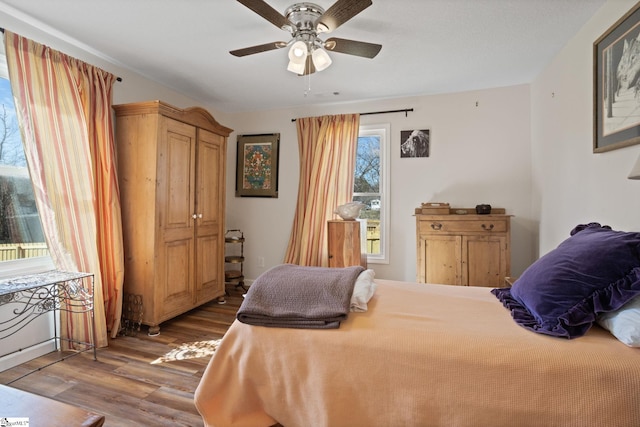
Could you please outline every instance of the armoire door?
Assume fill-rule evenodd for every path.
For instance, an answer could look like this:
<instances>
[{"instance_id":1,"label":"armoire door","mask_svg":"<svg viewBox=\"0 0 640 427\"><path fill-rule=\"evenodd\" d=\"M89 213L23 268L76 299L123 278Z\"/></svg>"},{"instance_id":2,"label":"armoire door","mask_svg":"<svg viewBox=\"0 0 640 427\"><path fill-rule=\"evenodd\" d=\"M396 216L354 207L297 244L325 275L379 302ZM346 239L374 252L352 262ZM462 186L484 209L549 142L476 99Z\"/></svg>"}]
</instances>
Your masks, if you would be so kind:
<instances>
[{"instance_id":1,"label":"armoire door","mask_svg":"<svg viewBox=\"0 0 640 427\"><path fill-rule=\"evenodd\" d=\"M194 238L195 212L195 195L196 127L165 117L161 117L161 131L158 155L158 192L157 196L158 222L158 252L156 292L155 298L159 317L168 318L177 313L184 312L184 308L193 306L193 292L195 252ZM148 211L153 212L153 206Z\"/></svg>"},{"instance_id":2,"label":"armoire door","mask_svg":"<svg viewBox=\"0 0 640 427\"><path fill-rule=\"evenodd\" d=\"M224 291L224 283L223 248L224 242L222 217L224 202L222 194L225 185L224 168L225 155L224 142L224 137L199 128L198 133L196 187L196 261L195 284L196 303L201 303L212 299L220 295L220 291Z\"/></svg>"}]
</instances>

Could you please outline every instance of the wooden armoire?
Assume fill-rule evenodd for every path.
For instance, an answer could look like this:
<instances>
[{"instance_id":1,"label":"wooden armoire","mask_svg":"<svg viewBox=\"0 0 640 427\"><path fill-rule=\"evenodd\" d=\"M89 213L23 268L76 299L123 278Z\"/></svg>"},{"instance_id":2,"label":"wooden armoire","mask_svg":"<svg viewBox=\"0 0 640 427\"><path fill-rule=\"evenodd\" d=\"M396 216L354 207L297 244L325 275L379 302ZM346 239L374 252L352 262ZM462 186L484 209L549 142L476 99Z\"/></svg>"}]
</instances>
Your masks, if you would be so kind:
<instances>
[{"instance_id":1,"label":"wooden armoire","mask_svg":"<svg viewBox=\"0 0 640 427\"><path fill-rule=\"evenodd\" d=\"M232 130L219 124L210 113L199 107L180 109L159 101L114 105L116 119L115 134L122 213L125 267L124 278L124 293L142 296L143 323L149 326L149 335L159 334L160 323L211 300L224 297L224 223L226 146L228 137Z\"/></svg>"}]
</instances>

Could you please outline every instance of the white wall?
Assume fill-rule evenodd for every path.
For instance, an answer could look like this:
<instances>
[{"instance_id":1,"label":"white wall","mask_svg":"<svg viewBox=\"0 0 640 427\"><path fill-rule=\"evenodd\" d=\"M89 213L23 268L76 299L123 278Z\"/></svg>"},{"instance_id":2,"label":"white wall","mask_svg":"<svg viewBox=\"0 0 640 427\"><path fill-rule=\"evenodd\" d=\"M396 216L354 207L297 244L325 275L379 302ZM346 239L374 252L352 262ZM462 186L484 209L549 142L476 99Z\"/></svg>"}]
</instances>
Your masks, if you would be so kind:
<instances>
[{"instance_id":1,"label":"white wall","mask_svg":"<svg viewBox=\"0 0 640 427\"><path fill-rule=\"evenodd\" d=\"M243 229L245 236L245 277L254 279L267 268L282 262L289 239L297 195L299 168L296 128L292 118L308 116L414 108L406 118L403 113L361 116L361 124L390 123L392 139L391 174L391 229L390 264L370 264L379 278L414 281L416 274L416 248L414 208L427 201L447 202L457 207L473 207L480 203L488 203L495 207L503 207L514 216L512 223L512 274L520 274L534 259L533 251L538 223L531 214L530 102L529 85L521 85L480 91L349 104L308 107L304 109L231 114L225 124L237 131L230 137L227 180L227 227ZM236 134L281 133L279 199L234 198L236 162ZM427 158L400 159L400 132L417 128L431 128L431 155ZM258 257L265 257L265 268L258 267Z\"/></svg>"},{"instance_id":2,"label":"white wall","mask_svg":"<svg viewBox=\"0 0 640 427\"><path fill-rule=\"evenodd\" d=\"M626 179L640 152L640 145L598 154L592 153L593 139L593 43L635 4L635 0L609 0L574 37L532 84L531 92L532 128L533 197L534 217L540 217L539 236L539 251L541 255L556 247L576 224L594 221L609 225L618 230L633 231L640 230L638 215L640 208L640 182Z\"/></svg>"}]
</instances>

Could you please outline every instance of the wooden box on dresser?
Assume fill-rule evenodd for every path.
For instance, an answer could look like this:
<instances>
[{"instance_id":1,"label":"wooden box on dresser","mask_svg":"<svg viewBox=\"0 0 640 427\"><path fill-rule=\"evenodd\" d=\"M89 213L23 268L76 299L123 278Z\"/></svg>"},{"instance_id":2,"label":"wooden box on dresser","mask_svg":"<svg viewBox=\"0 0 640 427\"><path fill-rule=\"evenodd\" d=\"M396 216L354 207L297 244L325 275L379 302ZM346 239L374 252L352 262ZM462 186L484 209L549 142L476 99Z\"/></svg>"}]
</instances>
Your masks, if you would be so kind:
<instances>
[{"instance_id":1,"label":"wooden box on dresser","mask_svg":"<svg viewBox=\"0 0 640 427\"><path fill-rule=\"evenodd\" d=\"M457 215L459 214L432 215L416 214L417 246L417 281L421 283L434 283L469 286L504 287L505 277L510 276L510 216L503 213L493 213L496 211L504 213L504 209L494 209L491 214L478 215L474 214ZM454 212L461 209L450 209ZM462 211L473 211L468 208Z\"/></svg>"},{"instance_id":2,"label":"wooden box on dresser","mask_svg":"<svg viewBox=\"0 0 640 427\"><path fill-rule=\"evenodd\" d=\"M158 100L131 104L115 105L117 163L121 198L125 263L124 293L142 295L143 313L142 323L149 325L149 334L159 334L160 323L204 303L224 296L224 222L226 146L228 137L232 130L221 125L205 110L198 107L179 109Z\"/></svg>"}]
</instances>

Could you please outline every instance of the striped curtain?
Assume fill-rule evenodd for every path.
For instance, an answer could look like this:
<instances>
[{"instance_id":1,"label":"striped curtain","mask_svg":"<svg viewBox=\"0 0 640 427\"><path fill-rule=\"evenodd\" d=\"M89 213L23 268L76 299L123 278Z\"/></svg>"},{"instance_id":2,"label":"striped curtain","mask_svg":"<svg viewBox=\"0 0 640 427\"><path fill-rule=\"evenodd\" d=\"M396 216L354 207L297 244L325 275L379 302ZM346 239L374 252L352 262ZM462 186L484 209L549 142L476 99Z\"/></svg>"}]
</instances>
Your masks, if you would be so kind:
<instances>
[{"instance_id":1,"label":"striped curtain","mask_svg":"<svg viewBox=\"0 0 640 427\"><path fill-rule=\"evenodd\" d=\"M314 117L297 119L297 128L300 164L300 175L297 204L292 230L284 262L308 266L328 266L328 248L326 235L327 221L333 218L333 212L336 207L351 201L353 194L355 159L359 129L359 114L354 114Z\"/></svg>"},{"instance_id":2,"label":"striped curtain","mask_svg":"<svg viewBox=\"0 0 640 427\"><path fill-rule=\"evenodd\" d=\"M5 47L10 78L27 160L43 228L51 255L57 268L62 270L92 272L95 276L94 308L97 335L96 344L101 347L108 345L108 329L115 336L119 328L122 294L123 272L123 258L119 195L116 176L111 114L112 87L116 76L54 50L5 30ZM63 338L87 342L91 332L88 316L69 313L61 318L61 334Z\"/></svg>"}]
</instances>

